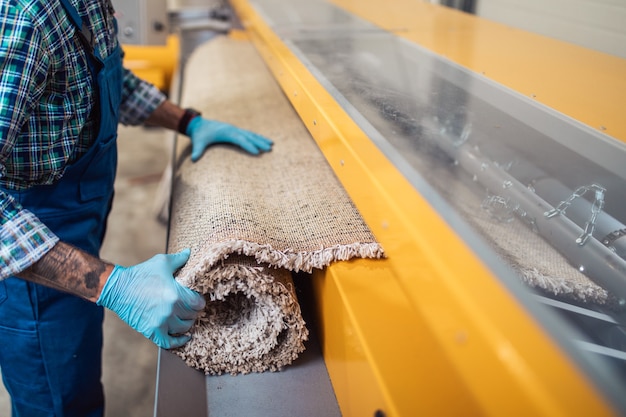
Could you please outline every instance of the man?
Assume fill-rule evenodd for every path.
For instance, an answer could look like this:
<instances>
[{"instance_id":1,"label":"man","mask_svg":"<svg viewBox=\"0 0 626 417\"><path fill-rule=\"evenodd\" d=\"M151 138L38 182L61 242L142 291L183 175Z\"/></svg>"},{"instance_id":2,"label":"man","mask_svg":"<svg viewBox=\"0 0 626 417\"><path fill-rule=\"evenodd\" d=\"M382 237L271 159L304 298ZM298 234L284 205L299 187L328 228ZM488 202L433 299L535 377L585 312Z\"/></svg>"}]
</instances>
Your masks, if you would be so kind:
<instances>
[{"instance_id":1,"label":"man","mask_svg":"<svg viewBox=\"0 0 626 417\"><path fill-rule=\"evenodd\" d=\"M212 143L232 143L253 154L271 150L272 141L226 124L207 120L190 109L183 110L167 100L156 88L136 78L121 67L121 51L116 38L116 25L110 0L0 0L0 366L4 383L11 396L13 416L102 416L104 399L100 380L103 306L117 313L121 319L163 348L181 347L188 340L186 333L205 304L202 296L177 284L172 275L188 260L189 251L157 256L141 264L126 268L101 260L98 256L112 199L116 160L116 131L118 122L133 125L144 123L175 129L190 136L194 162Z\"/></svg>"}]
</instances>

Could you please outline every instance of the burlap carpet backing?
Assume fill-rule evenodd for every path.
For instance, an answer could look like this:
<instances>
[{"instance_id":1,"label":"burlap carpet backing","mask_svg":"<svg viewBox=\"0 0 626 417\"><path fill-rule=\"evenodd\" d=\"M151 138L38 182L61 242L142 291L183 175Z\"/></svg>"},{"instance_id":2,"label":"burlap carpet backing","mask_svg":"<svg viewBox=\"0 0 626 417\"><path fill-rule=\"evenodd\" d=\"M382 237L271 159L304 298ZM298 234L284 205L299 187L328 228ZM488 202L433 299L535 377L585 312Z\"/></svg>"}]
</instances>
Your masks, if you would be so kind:
<instances>
[{"instance_id":1,"label":"burlap carpet backing","mask_svg":"<svg viewBox=\"0 0 626 417\"><path fill-rule=\"evenodd\" d=\"M264 135L274 141L273 151L255 157L229 145L217 145L210 148L197 163L190 162L190 147L177 153L178 160L174 167L168 251L173 252L189 247L192 251L190 259L177 275L177 281L204 294L208 302L205 313L193 328L191 342L174 352L190 365L209 374L275 371L292 362L303 350L308 333L302 318L289 271L310 271L314 268L322 268L335 261L359 257L380 258L384 253L314 142L251 43L222 36L209 41L196 49L186 65L182 105L200 110L206 118L220 120Z\"/></svg>"},{"instance_id":2,"label":"burlap carpet backing","mask_svg":"<svg viewBox=\"0 0 626 417\"><path fill-rule=\"evenodd\" d=\"M569 302L599 305L610 308L621 308L619 298L579 271L576 267L515 214L512 213L508 216L494 215L487 202L498 199L498 190L489 190L474 180L472 174L465 171L454 162L451 155L447 154L435 144L440 137L440 132L429 132L425 126L421 134L416 133L401 140L401 136L393 143L396 148L418 172L455 210L484 240L494 252L512 268L522 282L539 294ZM389 124L386 115L369 112L366 117L375 126ZM368 103L360 102L353 94L350 98L359 107L368 108ZM357 81L354 88L364 88Z\"/></svg>"},{"instance_id":3,"label":"burlap carpet backing","mask_svg":"<svg viewBox=\"0 0 626 417\"><path fill-rule=\"evenodd\" d=\"M490 241L495 250L512 266L526 284L546 294L562 300L611 306L618 300L610 293L580 272L564 257L529 227L521 221L515 217L506 222L495 219L483 206L484 200L480 201L474 197L466 200L465 211L471 224ZM471 216L466 212L473 209ZM485 199L491 198L485 193Z\"/></svg>"},{"instance_id":4,"label":"burlap carpet backing","mask_svg":"<svg viewBox=\"0 0 626 417\"><path fill-rule=\"evenodd\" d=\"M417 133L402 140L402 136L395 139L394 146L420 174L455 210L484 240L498 256L511 267L522 282L539 294L569 302L595 304L611 308L619 308L619 298L583 274L518 216L512 213L508 216L494 215L488 201L498 199L497 190L491 191L473 180L473 176L455 164L449 155L444 152L435 144L440 136L439 132L429 132L425 127L422 135ZM366 113L368 120L375 126L384 126L390 122L383 111ZM368 108L367 95L353 95L349 96L357 108ZM358 90L364 87L357 81L353 87Z\"/></svg>"},{"instance_id":5,"label":"burlap carpet backing","mask_svg":"<svg viewBox=\"0 0 626 417\"><path fill-rule=\"evenodd\" d=\"M497 199L497 193L490 192L473 181L470 175L449 163L444 163L440 160L419 157L432 151L427 144L421 152L405 154L411 157L416 156L412 163L423 168L419 171L426 176L428 181L486 241L491 247L517 274L521 281L541 294L568 302L587 303L606 306L611 308L617 306L618 298L580 272L562 255L516 215L512 214L505 216L494 215L489 203L490 199Z\"/></svg>"}]
</instances>

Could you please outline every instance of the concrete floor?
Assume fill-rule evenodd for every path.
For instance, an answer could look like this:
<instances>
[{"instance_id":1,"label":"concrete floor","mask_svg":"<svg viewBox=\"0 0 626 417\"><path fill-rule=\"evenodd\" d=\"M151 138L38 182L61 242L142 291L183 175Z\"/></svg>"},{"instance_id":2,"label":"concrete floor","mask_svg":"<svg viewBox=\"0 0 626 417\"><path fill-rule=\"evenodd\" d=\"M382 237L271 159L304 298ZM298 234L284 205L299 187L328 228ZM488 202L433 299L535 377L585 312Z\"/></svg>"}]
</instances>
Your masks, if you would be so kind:
<instances>
[{"instance_id":1,"label":"concrete floor","mask_svg":"<svg viewBox=\"0 0 626 417\"><path fill-rule=\"evenodd\" d=\"M116 196L109 220L107 233L101 254L102 258L117 264L127 266L136 264L165 251L167 228L157 220L156 210L159 193L159 182L169 160L170 148L165 130L119 126L119 158L118 175L115 186ZM106 397L106 417L147 417L153 415L158 349L154 344L130 328L113 313L106 311L104 328L103 379ZM11 416L8 395L0 383L0 416Z\"/></svg>"}]
</instances>

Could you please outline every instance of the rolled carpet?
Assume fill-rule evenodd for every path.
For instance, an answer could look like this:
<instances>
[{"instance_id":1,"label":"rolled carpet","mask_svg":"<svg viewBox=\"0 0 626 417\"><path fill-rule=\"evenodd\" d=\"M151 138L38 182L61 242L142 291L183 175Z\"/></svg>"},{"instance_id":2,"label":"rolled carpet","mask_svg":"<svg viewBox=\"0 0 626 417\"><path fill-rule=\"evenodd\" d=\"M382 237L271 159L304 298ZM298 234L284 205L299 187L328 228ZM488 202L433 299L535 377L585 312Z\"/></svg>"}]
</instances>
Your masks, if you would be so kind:
<instances>
[{"instance_id":1,"label":"rolled carpet","mask_svg":"<svg viewBox=\"0 0 626 417\"><path fill-rule=\"evenodd\" d=\"M253 258L234 256L220 265L197 276L193 286L207 298L207 307L194 327L192 340L185 348L175 351L189 365L208 374L262 372L267 370L276 371L289 364L303 351L308 332L301 315L290 273L284 269L269 269L266 265L257 265Z\"/></svg>"},{"instance_id":2,"label":"rolled carpet","mask_svg":"<svg viewBox=\"0 0 626 417\"><path fill-rule=\"evenodd\" d=\"M250 42L222 36L212 39L195 50L185 67L182 105L202 111L205 117L227 122L263 135L274 140L273 151L256 157L226 145L212 146L196 164L189 160L189 148L179 149L174 169L168 249L172 253L187 247L193 250L190 259L177 275L178 282L202 293L208 301L205 313L192 329L190 342L174 352L189 365L210 374L274 371L292 362L304 349L307 332L296 297L290 271L309 271L327 266L333 262L357 257L380 258L384 253L320 151Z\"/></svg>"}]
</instances>

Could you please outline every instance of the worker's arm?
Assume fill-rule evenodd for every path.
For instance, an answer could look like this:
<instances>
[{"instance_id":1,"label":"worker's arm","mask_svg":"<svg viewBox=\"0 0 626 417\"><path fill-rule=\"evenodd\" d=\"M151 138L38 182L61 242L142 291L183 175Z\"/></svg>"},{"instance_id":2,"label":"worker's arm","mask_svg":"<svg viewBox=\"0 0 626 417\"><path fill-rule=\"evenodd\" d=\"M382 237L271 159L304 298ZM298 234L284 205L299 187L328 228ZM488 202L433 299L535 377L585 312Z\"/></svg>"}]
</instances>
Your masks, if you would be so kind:
<instances>
[{"instance_id":1,"label":"worker's arm","mask_svg":"<svg viewBox=\"0 0 626 417\"><path fill-rule=\"evenodd\" d=\"M96 302L108 277L114 269L114 265L105 262L81 250L63 242L59 242L39 260L28 268L17 274L18 277L76 295L93 302Z\"/></svg>"},{"instance_id":2,"label":"worker's arm","mask_svg":"<svg viewBox=\"0 0 626 417\"><path fill-rule=\"evenodd\" d=\"M273 143L270 139L249 131L241 129L229 124L204 118L196 115L187 125L183 127L181 132L190 137L192 145L191 158L195 163L201 156L207 147L219 143L231 144L239 147L251 154L256 155L260 153L270 151ZM178 131L181 127L180 122L185 114L185 110L167 100L162 102L146 120L147 124L155 125Z\"/></svg>"},{"instance_id":3,"label":"worker's arm","mask_svg":"<svg viewBox=\"0 0 626 417\"><path fill-rule=\"evenodd\" d=\"M162 127L182 133L190 137L192 145L191 159L195 161L199 159L207 147L217 143L225 143L237 146L254 155L271 150L273 142L265 137L249 131L241 129L229 124L204 118L200 116L196 117L188 123L180 123L184 118L185 110L167 99L155 86L139 78L130 71L125 69L123 78L122 101L120 107L120 123L127 125L139 125L143 124Z\"/></svg>"},{"instance_id":4,"label":"worker's arm","mask_svg":"<svg viewBox=\"0 0 626 417\"><path fill-rule=\"evenodd\" d=\"M152 112L146 120L145 123L149 125L158 126L177 131L179 123L186 111L169 100L165 100Z\"/></svg>"},{"instance_id":5,"label":"worker's arm","mask_svg":"<svg viewBox=\"0 0 626 417\"><path fill-rule=\"evenodd\" d=\"M66 243L59 242L47 253L31 266L16 275L20 278L71 293L103 306L113 311L131 327L141 333L162 348L180 347L189 340L190 336L182 334L189 330L198 314L205 308L205 300L201 295L177 283L172 275L188 261L190 251L186 250L175 254L158 255L140 264L128 268L108 263Z\"/></svg>"}]
</instances>

